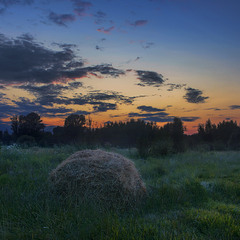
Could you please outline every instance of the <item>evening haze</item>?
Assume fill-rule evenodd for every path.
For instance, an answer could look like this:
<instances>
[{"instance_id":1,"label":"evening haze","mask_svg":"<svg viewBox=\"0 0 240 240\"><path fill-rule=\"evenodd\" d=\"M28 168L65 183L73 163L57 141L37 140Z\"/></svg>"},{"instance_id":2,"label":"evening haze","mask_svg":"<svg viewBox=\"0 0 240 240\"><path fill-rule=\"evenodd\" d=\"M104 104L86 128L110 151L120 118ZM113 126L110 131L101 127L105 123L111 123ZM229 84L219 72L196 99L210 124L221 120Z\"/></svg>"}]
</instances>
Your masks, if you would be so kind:
<instances>
[{"instance_id":1,"label":"evening haze","mask_svg":"<svg viewBox=\"0 0 240 240\"><path fill-rule=\"evenodd\" d=\"M240 25L240 4L239 0L117 0L94 0L90 1L74 0L0 0L0 120L1 130L9 127L12 115L28 114L33 111L39 114L47 126L59 126L64 124L64 119L72 113L90 115L96 125L109 121L126 121L132 118L155 122L162 125L172 121L174 117L180 117L190 134L196 132L199 123L204 123L209 117L214 124L224 120L240 121Z\"/></svg>"}]
</instances>

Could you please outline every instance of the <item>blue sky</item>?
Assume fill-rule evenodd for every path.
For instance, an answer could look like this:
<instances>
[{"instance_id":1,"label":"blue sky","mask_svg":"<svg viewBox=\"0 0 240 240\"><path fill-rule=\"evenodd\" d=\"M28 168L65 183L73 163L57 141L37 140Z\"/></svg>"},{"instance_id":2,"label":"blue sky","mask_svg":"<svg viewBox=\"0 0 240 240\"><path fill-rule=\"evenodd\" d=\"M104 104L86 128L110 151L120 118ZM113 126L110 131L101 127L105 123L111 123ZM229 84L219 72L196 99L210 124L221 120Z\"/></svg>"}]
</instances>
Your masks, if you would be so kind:
<instances>
[{"instance_id":1,"label":"blue sky","mask_svg":"<svg viewBox=\"0 0 240 240\"><path fill-rule=\"evenodd\" d=\"M30 111L37 111L48 125L62 124L66 116L75 112L89 114L98 122L113 120L126 120L133 116L147 120L152 119L162 124L167 122L175 116L182 117L190 132L195 132L198 124L209 118L216 122L231 118L239 122L240 118L240 98L238 92L240 88L240 15L240 2L236 0L142 0L137 1L103 0L94 1L70 0L51 0L47 1L21 0L0 0L0 32L1 36L0 49L0 79L1 113L0 118L2 126L6 127L12 114L24 114ZM164 109L164 115L157 112L145 112L141 106ZM48 61L54 53L54 60ZM58 61L58 53L63 53ZM73 82L79 83L72 87ZM41 80L39 68L43 77ZM46 88L51 90L44 93Z\"/></svg>"}]
</instances>

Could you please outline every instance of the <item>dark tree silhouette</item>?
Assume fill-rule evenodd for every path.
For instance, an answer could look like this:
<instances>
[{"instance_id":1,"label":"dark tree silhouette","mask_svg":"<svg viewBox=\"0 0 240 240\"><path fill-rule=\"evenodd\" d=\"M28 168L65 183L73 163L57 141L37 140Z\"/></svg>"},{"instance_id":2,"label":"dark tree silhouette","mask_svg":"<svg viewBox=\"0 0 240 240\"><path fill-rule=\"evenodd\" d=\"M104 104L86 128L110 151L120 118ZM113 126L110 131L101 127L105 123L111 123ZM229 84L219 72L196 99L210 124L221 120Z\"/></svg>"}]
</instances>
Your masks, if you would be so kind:
<instances>
[{"instance_id":1,"label":"dark tree silhouette","mask_svg":"<svg viewBox=\"0 0 240 240\"><path fill-rule=\"evenodd\" d=\"M31 136L36 138L40 137L40 136L43 131L45 127L45 126L42 122L40 115L39 115L36 113L32 112L25 116L23 115L17 116L13 116L11 119L12 123L11 124L11 128L13 132L13 134L17 137L21 137L19 136L26 135Z\"/></svg>"},{"instance_id":2,"label":"dark tree silhouette","mask_svg":"<svg viewBox=\"0 0 240 240\"><path fill-rule=\"evenodd\" d=\"M11 129L13 132L13 138L16 139L17 139L17 138L19 135L19 122L18 117L19 116L15 115L11 118L10 117L11 121Z\"/></svg>"},{"instance_id":3,"label":"dark tree silhouette","mask_svg":"<svg viewBox=\"0 0 240 240\"><path fill-rule=\"evenodd\" d=\"M172 139L173 143L173 150L176 152L180 152L184 151L184 132L186 129L183 125L182 120L179 118L175 117L172 123L167 123L163 128L163 134L165 137L169 137Z\"/></svg>"},{"instance_id":4,"label":"dark tree silhouette","mask_svg":"<svg viewBox=\"0 0 240 240\"><path fill-rule=\"evenodd\" d=\"M83 127L85 125L86 121L85 117L84 115L72 114L68 116L65 120L64 128L65 127Z\"/></svg>"}]
</instances>

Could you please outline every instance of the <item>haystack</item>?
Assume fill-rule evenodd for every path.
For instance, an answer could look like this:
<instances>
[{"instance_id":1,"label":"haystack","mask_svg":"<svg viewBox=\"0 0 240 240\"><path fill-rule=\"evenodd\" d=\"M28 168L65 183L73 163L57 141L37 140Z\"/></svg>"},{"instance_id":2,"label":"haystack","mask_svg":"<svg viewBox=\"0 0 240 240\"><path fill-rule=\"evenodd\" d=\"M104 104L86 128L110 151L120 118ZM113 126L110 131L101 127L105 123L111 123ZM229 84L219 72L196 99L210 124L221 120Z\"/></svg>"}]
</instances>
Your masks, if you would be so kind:
<instances>
[{"instance_id":1,"label":"haystack","mask_svg":"<svg viewBox=\"0 0 240 240\"><path fill-rule=\"evenodd\" d=\"M116 153L107 152L100 150L83 150L75 153L65 160L50 173L49 179L55 193L65 196L76 196L85 201L89 201L114 204L118 203L123 204L132 204L140 201L146 194L146 188L133 162L127 159L121 155Z\"/></svg>"}]
</instances>

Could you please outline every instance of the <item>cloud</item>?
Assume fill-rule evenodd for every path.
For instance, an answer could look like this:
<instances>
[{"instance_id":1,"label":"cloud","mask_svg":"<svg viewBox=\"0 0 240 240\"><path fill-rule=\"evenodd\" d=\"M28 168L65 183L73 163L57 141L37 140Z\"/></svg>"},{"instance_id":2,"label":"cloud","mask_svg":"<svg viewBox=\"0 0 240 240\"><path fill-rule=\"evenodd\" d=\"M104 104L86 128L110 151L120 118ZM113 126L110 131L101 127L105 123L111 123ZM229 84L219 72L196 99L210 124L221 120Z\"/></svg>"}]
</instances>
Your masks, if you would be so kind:
<instances>
[{"instance_id":1,"label":"cloud","mask_svg":"<svg viewBox=\"0 0 240 240\"><path fill-rule=\"evenodd\" d=\"M130 113L129 112L128 117L132 118L136 117L140 119L145 121L160 122L172 122L174 118L174 116L169 116L169 114L165 112L161 112L157 113L149 113L145 114L137 113ZM201 118L197 117L181 117L181 120L184 122L193 122Z\"/></svg>"},{"instance_id":2,"label":"cloud","mask_svg":"<svg viewBox=\"0 0 240 240\"><path fill-rule=\"evenodd\" d=\"M98 50L103 51L104 49L104 48L97 45L96 44L96 48L95 46L96 50Z\"/></svg>"},{"instance_id":3,"label":"cloud","mask_svg":"<svg viewBox=\"0 0 240 240\"><path fill-rule=\"evenodd\" d=\"M77 46L76 44L59 43L53 42L52 44L53 46L57 46L62 49L66 50L70 50L78 47Z\"/></svg>"},{"instance_id":4,"label":"cloud","mask_svg":"<svg viewBox=\"0 0 240 240\"><path fill-rule=\"evenodd\" d=\"M4 13L5 12L5 8L0 8L0 15Z\"/></svg>"},{"instance_id":5,"label":"cloud","mask_svg":"<svg viewBox=\"0 0 240 240\"><path fill-rule=\"evenodd\" d=\"M95 113L98 112L105 112L109 110L116 110L117 108L117 104L115 103L105 103L103 102L98 105L93 107Z\"/></svg>"},{"instance_id":6,"label":"cloud","mask_svg":"<svg viewBox=\"0 0 240 240\"><path fill-rule=\"evenodd\" d=\"M235 110L240 109L240 105L232 105L228 107L232 110Z\"/></svg>"},{"instance_id":7,"label":"cloud","mask_svg":"<svg viewBox=\"0 0 240 240\"><path fill-rule=\"evenodd\" d=\"M29 84L27 83L35 84L40 83L49 84L55 82L63 82L78 78L86 77L90 74L97 76L97 74L106 76L117 77L125 74L125 71L115 68L110 64L104 64L86 67L84 67L84 61L76 56L72 48L75 45L67 44L58 45L63 49L58 51L46 48L41 44L34 41L33 37L27 34L21 36L15 39L9 39L2 34L0 34L0 84L4 85L15 84Z\"/></svg>"},{"instance_id":8,"label":"cloud","mask_svg":"<svg viewBox=\"0 0 240 240\"><path fill-rule=\"evenodd\" d=\"M159 74L156 72L151 71L147 71L137 70L136 72L138 76L139 81L140 79L140 84L137 85L142 86L151 86L158 87L162 85L165 81L165 78L164 80L163 75Z\"/></svg>"},{"instance_id":9,"label":"cloud","mask_svg":"<svg viewBox=\"0 0 240 240\"><path fill-rule=\"evenodd\" d=\"M162 117L152 116L154 117L150 117L142 118L141 120L153 122L172 122L173 120L173 118L171 117Z\"/></svg>"},{"instance_id":10,"label":"cloud","mask_svg":"<svg viewBox=\"0 0 240 240\"><path fill-rule=\"evenodd\" d=\"M85 8L86 9L91 7L92 5L92 3L87 1L77 0L71 0L71 2L73 2L75 6L82 8Z\"/></svg>"},{"instance_id":11,"label":"cloud","mask_svg":"<svg viewBox=\"0 0 240 240\"><path fill-rule=\"evenodd\" d=\"M170 83L165 85L169 86L170 87L166 90L168 91L172 91L176 89L181 89L187 85L185 84L174 84Z\"/></svg>"},{"instance_id":12,"label":"cloud","mask_svg":"<svg viewBox=\"0 0 240 240\"><path fill-rule=\"evenodd\" d=\"M123 95L118 92L112 91L107 91L103 92L97 91L92 91L87 94L85 98L88 102L92 102L109 100L113 100L117 103L124 104L132 104L134 100L137 97L128 97Z\"/></svg>"},{"instance_id":13,"label":"cloud","mask_svg":"<svg viewBox=\"0 0 240 240\"><path fill-rule=\"evenodd\" d=\"M23 85L16 88L27 90L25 91L27 91L33 94L38 97L46 96L51 96L55 97L59 96L60 92L61 94L63 90L67 90L68 88L68 87L60 85L61 84L50 84L39 86L38 86L27 84L28 85Z\"/></svg>"},{"instance_id":14,"label":"cloud","mask_svg":"<svg viewBox=\"0 0 240 240\"><path fill-rule=\"evenodd\" d=\"M116 77L115 78L125 74L125 70L124 72L123 70L114 68L111 64L100 64L102 65L97 65L89 67L86 67L85 70L86 72L95 73L99 73L104 75L108 75L112 77Z\"/></svg>"},{"instance_id":15,"label":"cloud","mask_svg":"<svg viewBox=\"0 0 240 240\"><path fill-rule=\"evenodd\" d=\"M201 118L199 117L181 117L181 120L185 122L193 122Z\"/></svg>"},{"instance_id":16,"label":"cloud","mask_svg":"<svg viewBox=\"0 0 240 240\"><path fill-rule=\"evenodd\" d=\"M153 113L136 113L132 112L128 114L128 117L140 117L144 118L153 117L164 117L169 115L169 114L165 112Z\"/></svg>"},{"instance_id":17,"label":"cloud","mask_svg":"<svg viewBox=\"0 0 240 240\"><path fill-rule=\"evenodd\" d=\"M189 87L189 88L184 89L186 90L186 94L182 97L188 101L186 102L193 103L205 103L205 100L209 98L210 97L206 97L202 96L203 92L200 90L192 88Z\"/></svg>"},{"instance_id":18,"label":"cloud","mask_svg":"<svg viewBox=\"0 0 240 240\"><path fill-rule=\"evenodd\" d=\"M29 113L30 112L37 112L41 114L41 116L48 116L53 117L57 115L58 116L64 116L73 112L73 110L65 107L47 108L41 105L26 98L23 98L23 97L18 100L12 101L12 104L0 103L0 118L5 118L10 117L17 114L18 115L24 115Z\"/></svg>"},{"instance_id":19,"label":"cloud","mask_svg":"<svg viewBox=\"0 0 240 240\"><path fill-rule=\"evenodd\" d=\"M148 22L148 20L137 20L134 22L130 23L130 25L135 27L142 26L146 25Z\"/></svg>"},{"instance_id":20,"label":"cloud","mask_svg":"<svg viewBox=\"0 0 240 240\"><path fill-rule=\"evenodd\" d=\"M6 10L6 9L12 5L30 5L35 1L33 0L0 0L0 15L4 14Z\"/></svg>"},{"instance_id":21,"label":"cloud","mask_svg":"<svg viewBox=\"0 0 240 240\"><path fill-rule=\"evenodd\" d=\"M29 5L33 3L35 1L33 0L0 0L0 4L4 6L4 7L8 7L12 5L18 4L25 5Z\"/></svg>"},{"instance_id":22,"label":"cloud","mask_svg":"<svg viewBox=\"0 0 240 240\"><path fill-rule=\"evenodd\" d=\"M87 16L87 11L91 6L92 8L92 3L87 1L77 0L71 0L71 2L73 2L75 8L74 11L78 16L82 17Z\"/></svg>"},{"instance_id":23,"label":"cloud","mask_svg":"<svg viewBox=\"0 0 240 240\"><path fill-rule=\"evenodd\" d=\"M130 39L129 44L140 44L143 49L147 49L151 48L154 44L153 42L148 42L144 40L140 40L134 41L136 40L131 40Z\"/></svg>"},{"instance_id":24,"label":"cloud","mask_svg":"<svg viewBox=\"0 0 240 240\"><path fill-rule=\"evenodd\" d=\"M220 111L224 109L214 108L208 108L205 110L209 110L213 111L211 110L216 111Z\"/></svg>"},{"instance_id":25,"label":"cloud","mask_svg":"<svg viewBox=\"0 0 240 240\"><path fill-rule=\"evenodd\" d=\"M152 107L153 106L149 106L141 105L143 106L139 106L136 108L142 111L149 112L161 112L165 111L165 109L161 109Z\"/></svg>"},{"instance_id":26,"label":"cloud","mask_svg":"<svg viewBox=\"0 0 240 240\"><path fill-rule=\"evenodd\" d=\"M141 44L142 48L147 49L148 49L154 45L154 43L152 42L142 42Z\"/></svg>"},{"instance_id":27,"label":"cloud","mask_svg":"<svg viewBox=\"0 0 240 240\"><path fill-rule=\"evenodd\" d=\"M51 12L48 17L49 20L56 24L60 26L65 26L65 27L67 26L66 23L72 22L76 20L74 15L70 14L59 14L52 12Z\"/></svg>"},{"instance_id":28,"label":"cloud","mask_svg":"<svg viewBox=\"0 0 240 240\"><path fill-rule=\"evenodd\" d=\"M102 27L97 29L97 31L103 33L108 34L116 28L113 26L112 27L106 28Z\"/></svg>"},{"instance_id":29,"label":"cloud","mask_svg":"<svg viewBox=\"0 0 240 240\"><path fill-rule=\"evenodd\" d=\"M48 83L59 80L64 81L69 78L76 78L86 76L86 71L78 66L83 66L84 62L80 59L77 59L74 53L71 49L63 49L60 51L55 51L44 47L42 44L36 43L30 35L25 34L18 38L12 40L7 38L3 35L0 35L0 83L4 84L29 83Z\"/></svg>"},{"instance_id":30,"label":"cloud","mask_svg":"<svg viewBox=\"0 0 240 240\"><path fill-rule=\"evenodd\" d=\"M95 20L95 24L103 24L106 20L105 19L107 15L107 14L101 11L98 11L95 15L94 13Z\"/></svg>"},{"instance_id":31,"label":"cloud","mask_svg":"<svg viewBox=\"0 0 240 240\"><path fill-rule=\"evenodd\" d=\"M33 86L29 84L28 85L18 86L17 88L23 89L29 92L37 98L34 100L35 104L45 107L53 107L57 105L93 105L93 113L100 112L105 112L109 110L113 110L117 109L117 104L124 104L128 105L133 103L133 102L136 97L128 97L114 91L108 91L102 92L97 90L88 92L86 95L80 94L76 95L73 97L68 97L68 93L64 92L70 90L74 90L77 88L82 87L82 82L71 82L64 86L57 84L51 84L39 86Z\"/></svg>"},{"instance_id":32,"label":"cloud","mask_svg":"<svg viewBox=\"0 0 240 240\"><path fill-rule=\"evenodd\" d=\"M2 100L2 98L7 94L1 93L0 93L0 100Z\"/></svg>"}]
</instances>

